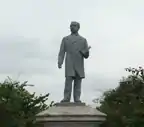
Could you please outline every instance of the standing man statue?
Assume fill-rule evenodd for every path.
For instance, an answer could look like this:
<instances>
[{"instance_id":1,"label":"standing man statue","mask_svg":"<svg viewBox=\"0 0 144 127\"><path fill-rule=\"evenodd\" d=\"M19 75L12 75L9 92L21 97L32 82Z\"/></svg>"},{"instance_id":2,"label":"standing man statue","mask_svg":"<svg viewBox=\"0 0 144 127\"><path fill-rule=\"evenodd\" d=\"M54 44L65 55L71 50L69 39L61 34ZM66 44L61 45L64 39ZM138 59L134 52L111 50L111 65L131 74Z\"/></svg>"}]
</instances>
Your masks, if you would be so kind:
<instances>
[{"instance_id":1,"label":"standing man statue","mask_svg":"<svg viewBox=\"0 0 144 127\"><path fill-rule=\"evenodd\" d=\"M72 83L74 80L73 92L74 90L73 94L74 102L81 102L80 98L81 92L81 86L82 78L85 78L84 65L84 57L86 60L89 56L89 49L91 48L88 44L86 39L78 34L79 28L80 30L80 25L79 23L74 21L75 22L71 22L70 26L71 34L63 38L60 46L60 50L58 56L58 68L61 68L64 60L65 55L66 53L65 64L65 82L64 95L64 99L60 102L70 102L71 99Z\"/></svg>"}]
</instances>

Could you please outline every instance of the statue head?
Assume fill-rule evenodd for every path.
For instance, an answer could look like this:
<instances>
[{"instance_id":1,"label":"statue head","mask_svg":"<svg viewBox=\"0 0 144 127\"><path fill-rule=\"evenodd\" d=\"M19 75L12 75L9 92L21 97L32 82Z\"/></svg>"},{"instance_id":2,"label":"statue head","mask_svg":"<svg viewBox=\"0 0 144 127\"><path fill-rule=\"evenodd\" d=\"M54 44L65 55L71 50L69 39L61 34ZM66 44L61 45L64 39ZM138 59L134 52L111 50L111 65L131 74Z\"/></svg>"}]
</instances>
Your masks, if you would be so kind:
<instances>
[{"instance_id":1,"label":"statue head","mask_svg":"<svg viewBox=\"0 0 144 127\"><path fill-rule=\"evenodd\" d=\"M78 22L74 21L72 21L70 25L70 29L72 33L77 33L80 28L80 24Z\"/></svg>"}]
</instances>

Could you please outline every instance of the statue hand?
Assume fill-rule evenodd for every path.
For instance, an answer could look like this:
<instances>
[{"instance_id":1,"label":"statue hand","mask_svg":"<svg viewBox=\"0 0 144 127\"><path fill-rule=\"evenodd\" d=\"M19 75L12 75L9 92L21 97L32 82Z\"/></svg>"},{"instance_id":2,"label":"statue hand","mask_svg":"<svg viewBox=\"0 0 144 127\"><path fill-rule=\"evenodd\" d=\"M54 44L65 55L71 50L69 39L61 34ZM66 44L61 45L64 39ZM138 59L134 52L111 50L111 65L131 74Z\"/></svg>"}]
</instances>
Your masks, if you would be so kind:
<instances>
[{"instance_id":1,"label":"statue hand","mask_svg":"<svg viewBox=\"0 0 144 127\"><path fill-rule=\"evenodd\" d=\"M89 45L88 50L91 49L91 45L90 47Z\"/></svg>"},{"instance_id":2,"label":"statue hand","mask_svg":"<svg viewBox=\"0 0 144 127\"><path fill-rule=\"evenodd\" d=\"M61 69L62 67L62 65L58 64L58 68Z\"/></svg>"}]
</instances>

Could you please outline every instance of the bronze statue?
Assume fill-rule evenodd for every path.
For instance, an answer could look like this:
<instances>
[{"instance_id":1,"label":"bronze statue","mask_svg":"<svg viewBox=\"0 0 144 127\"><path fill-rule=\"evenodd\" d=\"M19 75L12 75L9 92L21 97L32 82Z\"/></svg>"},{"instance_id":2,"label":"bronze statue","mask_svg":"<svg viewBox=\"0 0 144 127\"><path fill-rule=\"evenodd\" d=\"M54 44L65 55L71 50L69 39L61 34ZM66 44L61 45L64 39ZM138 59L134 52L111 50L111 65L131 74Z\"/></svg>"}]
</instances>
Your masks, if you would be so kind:
<instances>
[{"instance_id":1,"label":"bronze statue","mask_svg":"<svg viewBox=\"0 0 144 127\"><path fill-rule=\"evenodd\" d=\"M58 56L58 68L61 68L64 60L65 55L66 55L65 62L65 82L64 95L64 99L60 102L70 102L71 97L72 85L73 80L74 82L73 90L74 92L73 94L74 102L81 102L80 98L81 92L81 83L83 78L85 78L84 65L84 57L86 60L89 56L89 49L91 48L88 44L86 39L78 34L79 28L80 30L80 25L79 23L74 21L75 22L71 22L70 26L71 34L63 38L60 46L60 50Z\"/></svg>"}]
</instances>

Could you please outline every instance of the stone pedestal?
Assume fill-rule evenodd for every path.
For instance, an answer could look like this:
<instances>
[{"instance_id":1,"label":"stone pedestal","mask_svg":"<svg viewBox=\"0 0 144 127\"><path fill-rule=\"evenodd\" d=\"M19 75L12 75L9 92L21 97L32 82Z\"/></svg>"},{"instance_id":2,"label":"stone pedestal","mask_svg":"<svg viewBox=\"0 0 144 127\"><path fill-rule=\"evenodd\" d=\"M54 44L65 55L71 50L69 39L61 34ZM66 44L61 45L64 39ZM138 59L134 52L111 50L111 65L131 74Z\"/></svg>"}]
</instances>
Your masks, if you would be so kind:
<instances>
[{"instance_id":1,"label":"stone pedestal","mask_svg":"<svg viewBox=\"0 0 144 127\"><path fill-rule=\"evenodd\" d=\"M86 106L85 103L58 103L54 106L52 107L47 110L42 112L38 114L37 113L36 119L37 123L42 127L99 127L99 126L102 122L106 120L106 114L102 113L95 109L90 107L91 106Z\"/></svg>"}]
</instances>

